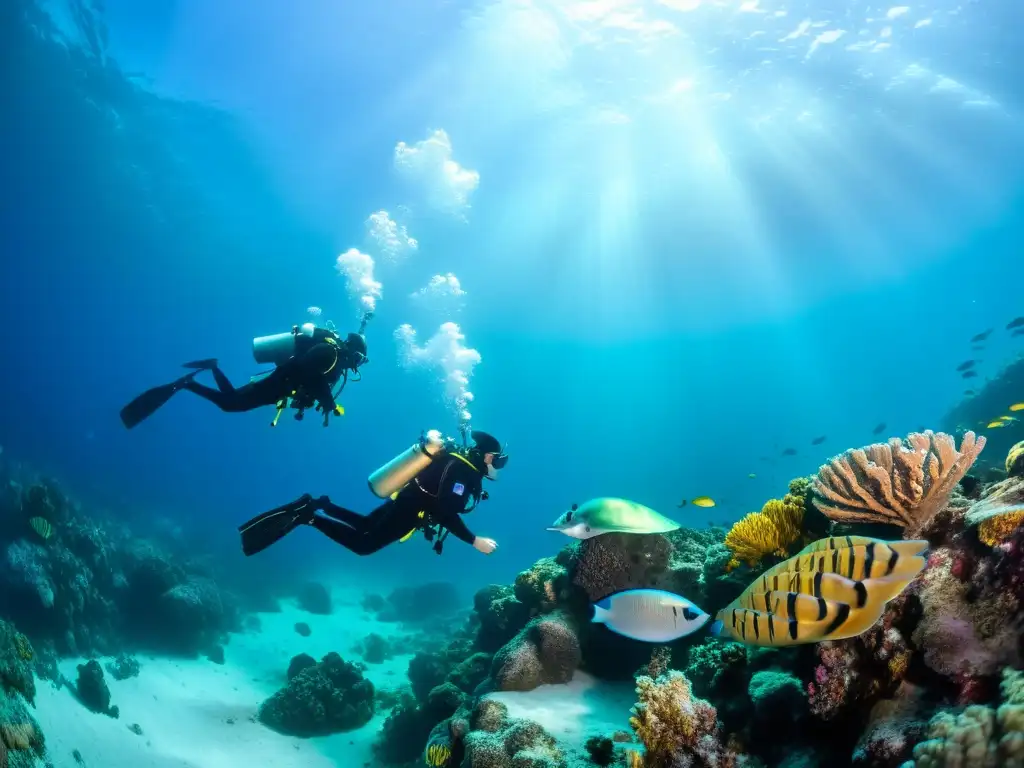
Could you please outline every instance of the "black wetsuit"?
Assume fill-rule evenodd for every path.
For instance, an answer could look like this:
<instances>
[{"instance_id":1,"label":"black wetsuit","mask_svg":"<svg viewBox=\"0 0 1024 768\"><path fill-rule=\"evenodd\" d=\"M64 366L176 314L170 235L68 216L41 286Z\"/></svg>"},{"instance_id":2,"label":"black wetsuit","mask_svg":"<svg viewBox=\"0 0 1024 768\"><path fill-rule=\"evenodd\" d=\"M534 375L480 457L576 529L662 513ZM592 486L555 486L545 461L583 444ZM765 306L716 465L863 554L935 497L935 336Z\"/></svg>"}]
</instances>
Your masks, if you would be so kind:
<instances>
[{"instance_id":1,"label":"black wetsuit","mask_svg":"<svg viewBox=\"0 0 1024 768\"><path fill-rule=\"evenodd\" d=\"M367 515L362 515L334 504L324 497L317 503L327 516L316 516L312 521L312 526L357 555L369 555L405 537L411 532L429 525L439 525L464 542L472 545L476 537L463 522L462 515L473 509L481 497L483 473L468 461L456 456L437 460L398 493L397 497L384 503Z\"/></svg>"},{"instance_id":2,"label":"black wetsuit","mask_svg":"<svg viewBox=\"0 0 1024 768\"><path fill-rule=\"evenodd\" d=\"M308 408L317 402L325 413L331 413L336 406L332 391L343 372L343 366L339 364L340 351L337 345L326 343L315 343L307 339L310 346L275 368L266 376L236 388L231 383L225 374L215 365L210 368L217 384L215 389L188 379L180 386L208 400L226 412L241 412L279 403L282 399L296 395ZM299 337L301 344L305 337Z\"/></svg>"}]
</instances>

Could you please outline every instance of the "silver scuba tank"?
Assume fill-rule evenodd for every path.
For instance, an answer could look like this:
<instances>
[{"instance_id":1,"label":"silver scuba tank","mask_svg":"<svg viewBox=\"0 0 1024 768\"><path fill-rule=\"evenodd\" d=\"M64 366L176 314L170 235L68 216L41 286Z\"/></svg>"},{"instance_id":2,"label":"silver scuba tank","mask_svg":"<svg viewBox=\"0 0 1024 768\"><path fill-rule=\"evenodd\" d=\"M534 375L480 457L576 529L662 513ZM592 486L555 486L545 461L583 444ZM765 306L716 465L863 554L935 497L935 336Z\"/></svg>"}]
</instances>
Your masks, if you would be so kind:
<instances>
[{"instance_id":1,"label":"silver scuba tank","mask_svg":"<svg viewBox=\"0 0 1024 768\"><path fill-rule=\"evenodd\" d=\"M253 338L253 353L255 361L260 364L267 364L280 365L286 361L295 354L297 341L299 336L314 338L316 327L313 323L306 323L300 326L296 326L288 332Z\"/></svg>"},{"instance_id":2,"label":"silver scuba tank","mask_svg":"<svg viewBox=\"0 0 1024 768\"><path fill-rule=\"evenodd\" d=\"M427 467L441 453L445 450L445 441L438 430L430 430L418 441L372 473L367 480L371 492L380 498L387 498L401 489Z\"/></svg>"}]
</instances>

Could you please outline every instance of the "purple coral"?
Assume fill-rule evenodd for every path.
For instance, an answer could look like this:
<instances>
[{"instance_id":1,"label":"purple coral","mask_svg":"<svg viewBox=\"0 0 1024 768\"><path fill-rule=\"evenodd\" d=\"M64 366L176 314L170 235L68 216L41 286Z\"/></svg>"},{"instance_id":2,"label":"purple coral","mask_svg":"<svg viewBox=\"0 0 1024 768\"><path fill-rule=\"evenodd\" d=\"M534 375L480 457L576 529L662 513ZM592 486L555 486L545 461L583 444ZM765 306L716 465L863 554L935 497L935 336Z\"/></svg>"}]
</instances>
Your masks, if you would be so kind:
<instances>
[{"instance_id":1,"label":"purple coral","mask_svg":"<svg viewBox=\"0 0 1024 768\"><path fill-rule=\"evenodd\" d=\"M852 682L857 673L855 669L856 657L850 645L830 642L825 642L818 645L819 664L814 669L814 680L807 685L810 709L813 714L824 720L832 719L847 701Z\"/></svg>"},{"instance_id":2,"label":"purple coral","mask_svg":"<svg viewBox=\"0 0 1024 768\"><path fill-rule=\"evenodd\" d=\"M1001 666L1012 664L1018 660L1019 620L1014 619L1019 604L1007 590L963 583L954 573L955 553L945 548L934 552L920 580L919 596L923 607L922 618L913 634L915 644L924 650L924 662L935 671L946 676L970 678L995 674ZM980 582L988 579L988 568L979 568L977 578Z\"/></svg>"}]
</instances>

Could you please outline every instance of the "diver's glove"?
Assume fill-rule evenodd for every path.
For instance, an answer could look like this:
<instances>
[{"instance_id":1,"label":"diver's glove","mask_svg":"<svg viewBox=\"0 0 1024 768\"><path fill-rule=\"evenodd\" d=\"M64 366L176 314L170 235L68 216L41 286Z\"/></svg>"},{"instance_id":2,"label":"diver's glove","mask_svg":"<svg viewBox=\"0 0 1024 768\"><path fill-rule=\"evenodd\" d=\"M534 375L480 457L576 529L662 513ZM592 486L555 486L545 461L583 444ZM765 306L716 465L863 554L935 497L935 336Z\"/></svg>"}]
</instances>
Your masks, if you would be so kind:
<instances>
[{"instance_id":1,"label":"diver's glove","mask_svg":"<svg viewBox=\"0 0 1024 768\"><path fill-rule=\"evenodd\" d=\"M343 407L336 404L330 408L326 407L323 403L318 401L316 407L316 411L324 414L323 425L326 427L329 423L329 417L332 415L339 416L343 416L345 412Z\"/></svg>"}]
</instances>

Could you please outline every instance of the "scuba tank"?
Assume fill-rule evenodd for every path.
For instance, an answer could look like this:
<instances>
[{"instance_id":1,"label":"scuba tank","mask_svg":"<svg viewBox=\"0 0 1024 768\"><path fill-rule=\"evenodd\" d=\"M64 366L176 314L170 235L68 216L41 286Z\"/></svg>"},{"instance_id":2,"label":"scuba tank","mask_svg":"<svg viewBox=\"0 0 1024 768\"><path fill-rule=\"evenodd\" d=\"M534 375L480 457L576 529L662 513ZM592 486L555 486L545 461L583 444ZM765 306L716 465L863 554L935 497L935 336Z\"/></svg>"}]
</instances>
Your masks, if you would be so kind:
<instances>
[{"instance_id":1,"label":"scuba tank","mask_svg":"<svg viewBox=\"0 0 1024 768\"><path fill-rule=\"evenodd\" d=\"M434 459L447 450L447 443L438 430L430 430L414 444L372 473L367 480L371 492L380 498L387 498L410 482L428 466Z\"/></svg>"},{"instance_id":2,"label":"scuba tank","mask_svg":"<svg viewBox=\"0 0 1024 768\"><path fill-rule=\"evenodd\" d=\"M312 323L306 323L300 326L293 326L290 331L261 337L254 337L253 342L253 355L256 362L260 364L267 364L280 365L296 354L300 341L304 337L309 345L322 342L329 338L338 339L338 335L329 329L317 327Z\"/></svg>"}]
</instances>

